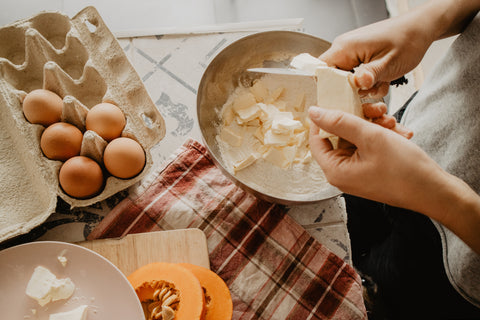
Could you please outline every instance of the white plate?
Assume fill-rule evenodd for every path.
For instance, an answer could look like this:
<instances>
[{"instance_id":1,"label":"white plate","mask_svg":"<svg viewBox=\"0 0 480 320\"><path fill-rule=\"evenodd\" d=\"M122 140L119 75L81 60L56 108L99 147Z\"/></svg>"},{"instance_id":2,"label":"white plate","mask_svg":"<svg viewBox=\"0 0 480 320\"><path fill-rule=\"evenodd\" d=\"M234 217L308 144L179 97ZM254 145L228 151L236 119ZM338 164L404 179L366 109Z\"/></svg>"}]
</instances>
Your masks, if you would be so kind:
<instances>
[{"instance_id":1,"label":"white plate","mask_svg":"<svg viewBox=\"0 0 480 320\"><path fill-rule=\"evenodd\" d=\"M107 260L95 252L77 245L63 242L47 241L40 241L17 246L0 251L0 301L1 319L17 319L48 320L48 314L67 311L85 304L89 306L87 320L103 320L114 319L145 320L141 305L134 290L120 270ZM52 302L42 307L33 299L25 294L26 287L35 268L40 265L46 267L59 278L69 277L76 286L74 293L69 299ZM62 254L69 260L64 268L57 257Z\"/></svg>"}]
</instances>

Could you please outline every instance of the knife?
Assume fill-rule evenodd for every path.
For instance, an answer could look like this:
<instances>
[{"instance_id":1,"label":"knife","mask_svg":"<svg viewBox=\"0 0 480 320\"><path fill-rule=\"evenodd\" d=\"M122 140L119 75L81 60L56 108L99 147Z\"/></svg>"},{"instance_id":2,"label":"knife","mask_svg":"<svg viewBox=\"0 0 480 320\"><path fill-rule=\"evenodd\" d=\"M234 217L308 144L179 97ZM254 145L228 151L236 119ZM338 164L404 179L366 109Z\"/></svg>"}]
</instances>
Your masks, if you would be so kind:
<instances>
[{"instance_id":1,"label":"knife","mask_svg":"<svg viewBox=\"0 0 480 320\"><path fill-rule=\"evenodd\" d=\"M286 68L250 68L246 70L250 72L263 73L285 75L307 76L312 77L316 75L302 70ZM407 84L409 80L404 77L406 76L403 76L390 82L390 85L394 85L397 87L400 85Z\"/></svg>"},{"instance_id":2,"label":"knife","mask_svg":"<svg viewBox=\"0 0 480 320\"><path fill-rule=\"evenodd\" d=\"M315 74L311 73L301 70L297 69L281 68L250 68L246 70L250 72L263 73L273 74L286 75L309 76L315 76Z\"/></svg>"}]
</instances>

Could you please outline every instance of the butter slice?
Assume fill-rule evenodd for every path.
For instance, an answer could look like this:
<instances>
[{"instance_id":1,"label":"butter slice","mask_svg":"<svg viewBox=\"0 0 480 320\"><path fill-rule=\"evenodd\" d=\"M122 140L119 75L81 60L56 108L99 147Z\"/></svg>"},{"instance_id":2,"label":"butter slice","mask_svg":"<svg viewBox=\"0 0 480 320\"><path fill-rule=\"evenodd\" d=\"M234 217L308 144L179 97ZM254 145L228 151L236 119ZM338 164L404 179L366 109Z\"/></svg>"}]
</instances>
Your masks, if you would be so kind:
<instances>
[{"instance_id":1,"label":"butter slice","mask_svg":"<svg viewBox=\"0 0 480 320\"><path fill-rule=\"evenodd\" d=\"M264 138L264 144L270 146L277 146L279 147L288 145L290 143L291 137L290 135L278 134L274 133L271 129L265 133Z\"/></svg>"},{"instance_id":2,"label":"butter slice","mask_svg":"<svg viewBox=\"0 0 480 320\"><path fill-rule=\"evenodd\" d=\"M296 146L288 146L290 147L276 148L271 148L263 155L263 159L275 165L284 169L290 167L295 158L296 152Z\"/></svg>"},{"instance_id":3,"label":"butter slice","mask_svg":"<svg viewBox=\"0 0 480 320\"><path fill-rule=\"evenodd\" d=\"M236 162L233 167L234 171L235 172L239 171L253 164L258 158L255 154L251 154L246 158Z\"/></svg>"},{"instance_id":4,"label":"butter slice","mask_svg":"<svg viewBox=\"0 0 480 320\"><path fill-rule=\"evenodd\" d=\"M88 306L86 305L82 305L72 310L65 312L58 313L52 314L49 316L49 320L86 320L87 318L87 312Z\"/></svg>"},{"instance_id":5,"label":"butter slice","mask_svg":"<svg viewBox=\"0 0 480 320\"><path fill-rule=\"evenodd\" d=\"M269 104L259 103L258 105L261 110L262 110L262 114L260 117L261 120L265 122L267 122L272 121L275 115L280 112L275 105Z\"/></svg>"},{"instance_id":6,"label":"butter slice","mask_svg":"<svg viewBox=\"0 0 480 320\"><path fill-rule=\"evenodd\" d=\"M273 133L280 134L285 134L292 135L295 130L302 129L303 125L301 121L290 119L292 118L285 117L281 117L277 116L273 119L272 123L272 127L271 129Z\"/></svg>"},{"instance_id":7,"label":"butter slice","mask_svg":"<svg viewBox=\"0 0 480 320\"><path fill-rule=\"evenodd\" d=\"M327 64L323 61L307 53L303 53L298 55L293 58L290 64L291 67L310 73L314 76L316 68L322 66L327 66Z\"/></svg>"},{"instance_id":8,"label":"butter slice","mask_svg":"<svg viewBox=\"0 0 480 320\"><path fill-rule=\"evenodd\" d=\"M236 110L238 116L240 120L244 123L248 122L259 117L260 116L262 112L258 104L255 104L248 107L242 109Z\"/></svg>"},{"instance_id":9,"label":"butter slice","mask_svg":"<svg viewBox=\"0 0 480 320\"><path fill-rule=\"evenodd\" d=\"M50 302L69 298L74 293L75 286L70 278L59 279L45 267L41 266L37 266L34 271L27 285L26 294L37 301L40 306L44 306Z\"/></svg>"},{"instance_id":10,"label":"butter slice","mask_svg":"<svg viewBox=\"0 0 480 320\"><path fill-rule=\"evenodd\" d=\"M227 127L223 127L221 131L220 138L225 142L234 147L238 147L242 144L243 138L228 128Z\"/></svg>"},{"instance_id":11,"label":"butter slice","mask_svg":"<svg viewBox=\"0 0 480 320\"><path fill-rule=\"evenodd\" d=\"M253 94L249 92L246 93L238 96L233 102L232 106L234 110L237 114L239 110L247 108L257 103L257 102Z\"/></svg>"}]
</instances>

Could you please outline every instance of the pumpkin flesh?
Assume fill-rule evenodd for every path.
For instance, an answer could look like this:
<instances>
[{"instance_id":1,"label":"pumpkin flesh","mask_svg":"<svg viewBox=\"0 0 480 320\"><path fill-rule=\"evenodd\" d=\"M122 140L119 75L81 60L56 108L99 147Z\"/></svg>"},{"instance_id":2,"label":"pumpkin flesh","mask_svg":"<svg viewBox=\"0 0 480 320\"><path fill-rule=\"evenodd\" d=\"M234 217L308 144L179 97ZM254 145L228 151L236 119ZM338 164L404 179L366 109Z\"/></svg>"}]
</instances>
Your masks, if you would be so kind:
<instances>
[{"instance_id":1,"label":"pumpkin flesh","mask_svg":"<svg viewBox=\"0 0 480 320\"><path fill-rule=\"evenodd\" d=\"M195 265L186 263L180 263L180 265L191 271L199 281L204 290L206 301L206 313L205 320L231 320L233 313L233 305L230 292L226 284L221 277L220 277L214 272L209 269Z\"/></svg>"},{"instance_id":2,"label":"pumpkin flesh","mask_svg":"<svg viewBox=\"0 0 480 320\"><path fill-rule=\"evenodd\" d=\"M148 264L138 269L127 277L130 283L135 290L139 299L142 303L147 319L160 319L166 320L172 316L171 311L174 312L173 317L177 320L204 320L206 308L205 307L205 299L202 288L199 281L192 272L178 264L170 263L157 262ZM162 308L162 302L166 302L169 297L167 308ZM160 306L153 314L152 310L156 307L155 303ZM155 314L159 315L155 318ZM163 293L160 292L165 289Z\"/></svg>"}]
</instances>

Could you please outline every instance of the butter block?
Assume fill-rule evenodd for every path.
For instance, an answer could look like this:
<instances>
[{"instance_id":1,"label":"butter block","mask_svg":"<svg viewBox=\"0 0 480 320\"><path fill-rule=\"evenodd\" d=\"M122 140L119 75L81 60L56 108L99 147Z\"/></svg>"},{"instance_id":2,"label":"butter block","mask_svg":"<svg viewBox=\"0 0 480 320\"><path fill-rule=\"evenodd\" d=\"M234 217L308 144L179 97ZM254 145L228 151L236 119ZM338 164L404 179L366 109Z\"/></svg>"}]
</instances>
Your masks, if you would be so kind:
<instances>
[{"instance_id":1,"label":"butter block","mask_svg":"<svg viewBox=\"0 0 480 320\"><path fill-rule=\"evenodd\" d=\"M305 93L301 93L299 94L298 94L295 101L293 106L295 111L300 112L304 112L305 108Z\"/></svg>"},{"instance_id":2,"label":"butter block","mask_svg":"<svg viewBox=\"0 0 480 320\"><path fill-rule=\"evenodd\" d=\"M26 294L37 301L40 306L44 306L50 302L69 298L74 293L75 286L70 278L59 279L48 269L42 266L37 266L34 271L27 285Z\"/></svg>"},{"instance_id":3,"label":"butter block","mask_svg":"<svg viewBox=\"0 0 480 320\"><path fill-rule=\"evenodd\" d=\"M72 310L64 312L51 314L49 317L49 320L86 320L87 318L88 305L82 305Z\"/></svg>"},{"instance_id":4,"label":"butter block","mask_svg":"<svg viewBox=\"0 0 480 320\"><path fill-rule=\"evenodd\" d=\"M317 106L324 108L341 110L358 116L364 118L361 100L358 94L358 89L351 83L350 79L352 75L350 72L329 67L319 67L316 69L317 85Z\"/></svg>"}]
</instances>

